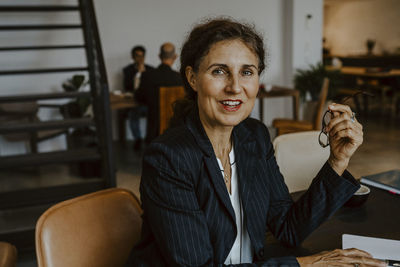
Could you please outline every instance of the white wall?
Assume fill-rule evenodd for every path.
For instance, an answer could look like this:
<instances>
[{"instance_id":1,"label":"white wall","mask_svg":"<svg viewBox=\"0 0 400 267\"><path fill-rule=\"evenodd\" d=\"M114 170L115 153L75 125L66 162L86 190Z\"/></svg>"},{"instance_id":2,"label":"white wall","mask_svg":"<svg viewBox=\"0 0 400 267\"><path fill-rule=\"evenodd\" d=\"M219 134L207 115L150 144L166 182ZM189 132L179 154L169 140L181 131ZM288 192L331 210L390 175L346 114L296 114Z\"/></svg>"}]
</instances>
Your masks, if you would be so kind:
<instances>
[{"instance_id":1,"label":"white wall","mask_svg":"<svg viewBox=\"0 0 400 267\"><path fill-rule=\"evenodd\" d=\"M400 28L397 26L400 25L400 1L396 0L360 0L356 1L327 1L325 5L324 35L327 40L327 45L331 50L331 54L347 56L345 55L366 54L367 50L365 43L367 39L376 39L376 44L373 53L377 54L400 52Z\"/></svg>"},{"instance_id":2,"label":"white wall","mask_svg":"<svg viewBox=\"0 0 400 267\"><path fill-rule=\"evenodd\" d=\"M322 43L323 21L323 0L304 0L298 1L294 0L293 2L292 19L293 17L292 26L293 37L292 44L292 66L293 70L300 68L308 68L310 64L314 64L322 60Z\"/></svg>"},{"instance_id":3,"label":"white wall","mask_svg":"<svg viewBox=\"0 0 400 267\"><path fill-rule=\"evenodd\" d=\"M223 15L231 16L236 19L243 20L253 23L264 35L269 54L268 67L262 79L263 83L285 85L285 64L284 60L286 45L283 38L285 19L284 1L278 0L253 0L249 2L226 0L213 1L209 0L198 1L176 0L163 1L151 0L146 1L138 0L120 0L117 4L111 1L103 0L95 0L98 19L104 52L106 59L108 75L111 90L122 89L122 67L130 63L130 49L137 44L143 44L147 49L147 62L156 67L159 63L158 54L160 45L166 41L171 41L176 45L179 51L185 36L194 24L204 17ZM282 100L277 99L273 100L265 100L265 121L268 125L275 116L291 116L290 103L285 104ZM258 118L258 105L254 110L253 115ZM174 68L178 69L180 63L176 63Z\"/></svg>"},{"instance_id":4,"label":"white wall","mask_svg":"<svg viewBox=\"0 0 400 267\"><path fill-rule=\"evenodd\" d=\"M230 0L213 1L209 0L170 0L166 1L152 0L94 0L111 91L122 89L122 68L130 62L130 49L137 44L143 44L147 49L147 63L155 66L159 64L158 53L160 44L168 40L176 44L178 52L186 34L197 21L208 16L227 15L237 19L254 23L265 38L269 55L267 68L260 82L287 86L291 86L293 67L304 66L303 62L311 63L320 57L320 44L321 36L317 24L322 13L321 0L302 0L300 5L294 0L254 0L250 1ZM81 50L72 50L64 53L51 51L14 53L0 53L0 69L29 68L55 66L81 66L86 64L85 57ZM62 91L60 84L72 74L52 74L44 77L33 75L19 76L17 80L14 76L0 77L0 95L23 93L30 93L54 91ZM82 43L82 37L79 31L67 31L19 32L0 32L0 42L2 46L17 44L43 44ZM21 13L19 14L8 14L0 16L0 23L22 23L32 21L39 23L49 23L53 21L74 22L80 19L75 13L61 13L53 15L43 13L31 14ZM268 126L274 117L291 117L291 99L264 99L264 121ZM314 12L312 20L304 30L296 24L304 18L304 13ZM59 0L59 4L73 4L77 1ZM50 4L51 0L37 0L33 3ZM302 30L299 35L292 36L292 30ZM252 116L258 117L258 102ZM305 44L299 45L305 41L310 49L304 54ZM30 3L33 0L22 0L17 4ZM16 4L11 0L2 0L6 4ZM293 25L291 16L295 15ZM43 116L52 116L45 113ZM292 53L295 57L293 61Z\"/></svg>"}]
</instances>

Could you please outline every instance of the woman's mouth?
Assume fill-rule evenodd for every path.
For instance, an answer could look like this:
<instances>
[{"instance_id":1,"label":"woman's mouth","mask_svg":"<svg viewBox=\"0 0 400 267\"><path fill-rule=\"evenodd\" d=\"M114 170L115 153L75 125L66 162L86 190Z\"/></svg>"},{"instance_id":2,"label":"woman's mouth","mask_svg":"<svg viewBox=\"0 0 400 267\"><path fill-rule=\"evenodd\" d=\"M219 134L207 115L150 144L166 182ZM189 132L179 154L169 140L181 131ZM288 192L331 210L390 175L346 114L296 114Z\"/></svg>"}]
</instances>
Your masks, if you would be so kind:
<instances>
[{"instance_id":1,"label":"woman's mouth","mask_svg":"<svg viewBox=\"0 0 400 267\"><path fill-rule=\"evenodd\" d=\"M220 103L224 109L225 110L231 112L232 112L236 111L240 109L241 105L243 102L240 100L222 100L224 101L220 101Z\"/></svg>"}]
</instances>

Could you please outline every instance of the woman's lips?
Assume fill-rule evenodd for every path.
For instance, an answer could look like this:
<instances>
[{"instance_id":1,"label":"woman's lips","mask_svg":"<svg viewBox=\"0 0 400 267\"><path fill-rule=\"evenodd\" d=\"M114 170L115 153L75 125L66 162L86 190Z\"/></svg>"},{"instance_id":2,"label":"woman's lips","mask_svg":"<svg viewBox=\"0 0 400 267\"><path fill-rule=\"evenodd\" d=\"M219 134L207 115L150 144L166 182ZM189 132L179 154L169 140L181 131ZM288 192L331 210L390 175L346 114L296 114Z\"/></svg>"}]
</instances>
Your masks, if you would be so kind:
<instances>
[{"instance_id":1,"label":"woman's lips","mask_svg":"<svg viewBox=\"0 0 400 267\"><path fill-rule=\"evenodd\" d=\"M224 101L220 101L220 103L224 109L225 110L231 112L232 112L236 111L240 109L241 105L243 102L240 100L222 100Z\"/></svg>"}]
</instances>

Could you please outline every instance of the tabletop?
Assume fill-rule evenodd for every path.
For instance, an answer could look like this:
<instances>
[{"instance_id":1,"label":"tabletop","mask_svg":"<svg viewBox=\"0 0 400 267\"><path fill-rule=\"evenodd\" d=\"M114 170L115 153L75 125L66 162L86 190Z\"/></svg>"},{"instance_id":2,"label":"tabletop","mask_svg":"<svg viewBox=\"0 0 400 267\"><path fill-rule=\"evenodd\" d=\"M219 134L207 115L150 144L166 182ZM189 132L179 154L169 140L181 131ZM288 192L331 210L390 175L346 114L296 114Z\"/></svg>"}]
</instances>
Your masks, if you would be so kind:
<instances>
[{"instance_id":1,"label":"tabletop","mask_svg":"<svg viewBox=\"0 0 400 267\"><path fill-rule=\"evenodd\" d=\"M110 93L110 106L112 110L116 110L121 109L131 108L137 105L136 102L135 102L132 94L118 94Z\"/></svg>"},{"instance_id":2,"label":"tabletop","mask_svg":"<svg viewBox=\"0 0 400 267\"><path fill-rule=\"evenodd\" d=\"M293 89L274 85L275 86L272 86L271 90L264 90L260 89L259 92L257 96L260 100L259 109L260 117L260 121L264 122L263 121L264 110L262 98L283 97L292 97L292 99L293 119L298 120L299 118L299 98L300 94L298 90Z\"/></svg>"},{"instance_id":3,"label":"tabletop","mask_svg":"<svg viewBox=\"0 0 400 267\"><path fill-rule=\"evenodd\" d=\"M335 68L331 66L327 66L326 69L329 70L339 70L342 74L370 78L385 78L396 77L400 77L400 69L391 69L386 71L380 68L376 68L354 67L347 67Z\"/></svg>"}]
</instances>

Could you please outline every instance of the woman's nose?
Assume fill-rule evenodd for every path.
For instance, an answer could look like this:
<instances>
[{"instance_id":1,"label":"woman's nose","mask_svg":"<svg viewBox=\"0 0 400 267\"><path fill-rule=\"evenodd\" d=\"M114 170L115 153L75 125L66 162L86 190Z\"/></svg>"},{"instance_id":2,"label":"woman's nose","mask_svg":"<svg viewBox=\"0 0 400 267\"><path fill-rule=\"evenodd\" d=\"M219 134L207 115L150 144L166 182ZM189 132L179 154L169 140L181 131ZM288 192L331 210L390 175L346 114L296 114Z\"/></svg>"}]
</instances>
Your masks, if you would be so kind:
<instances>
[{"instance_id":1,"label":"woman's nose","mask_svg":"<svg viewBox=\"0 0 400 267\"><path fill-rule=\"evenodd\" d=\"M241 92L240 77L237 76L239 75L230 75L228 83L226 87L227 92L237 94Z\"/></svg>"}]
</instances>

